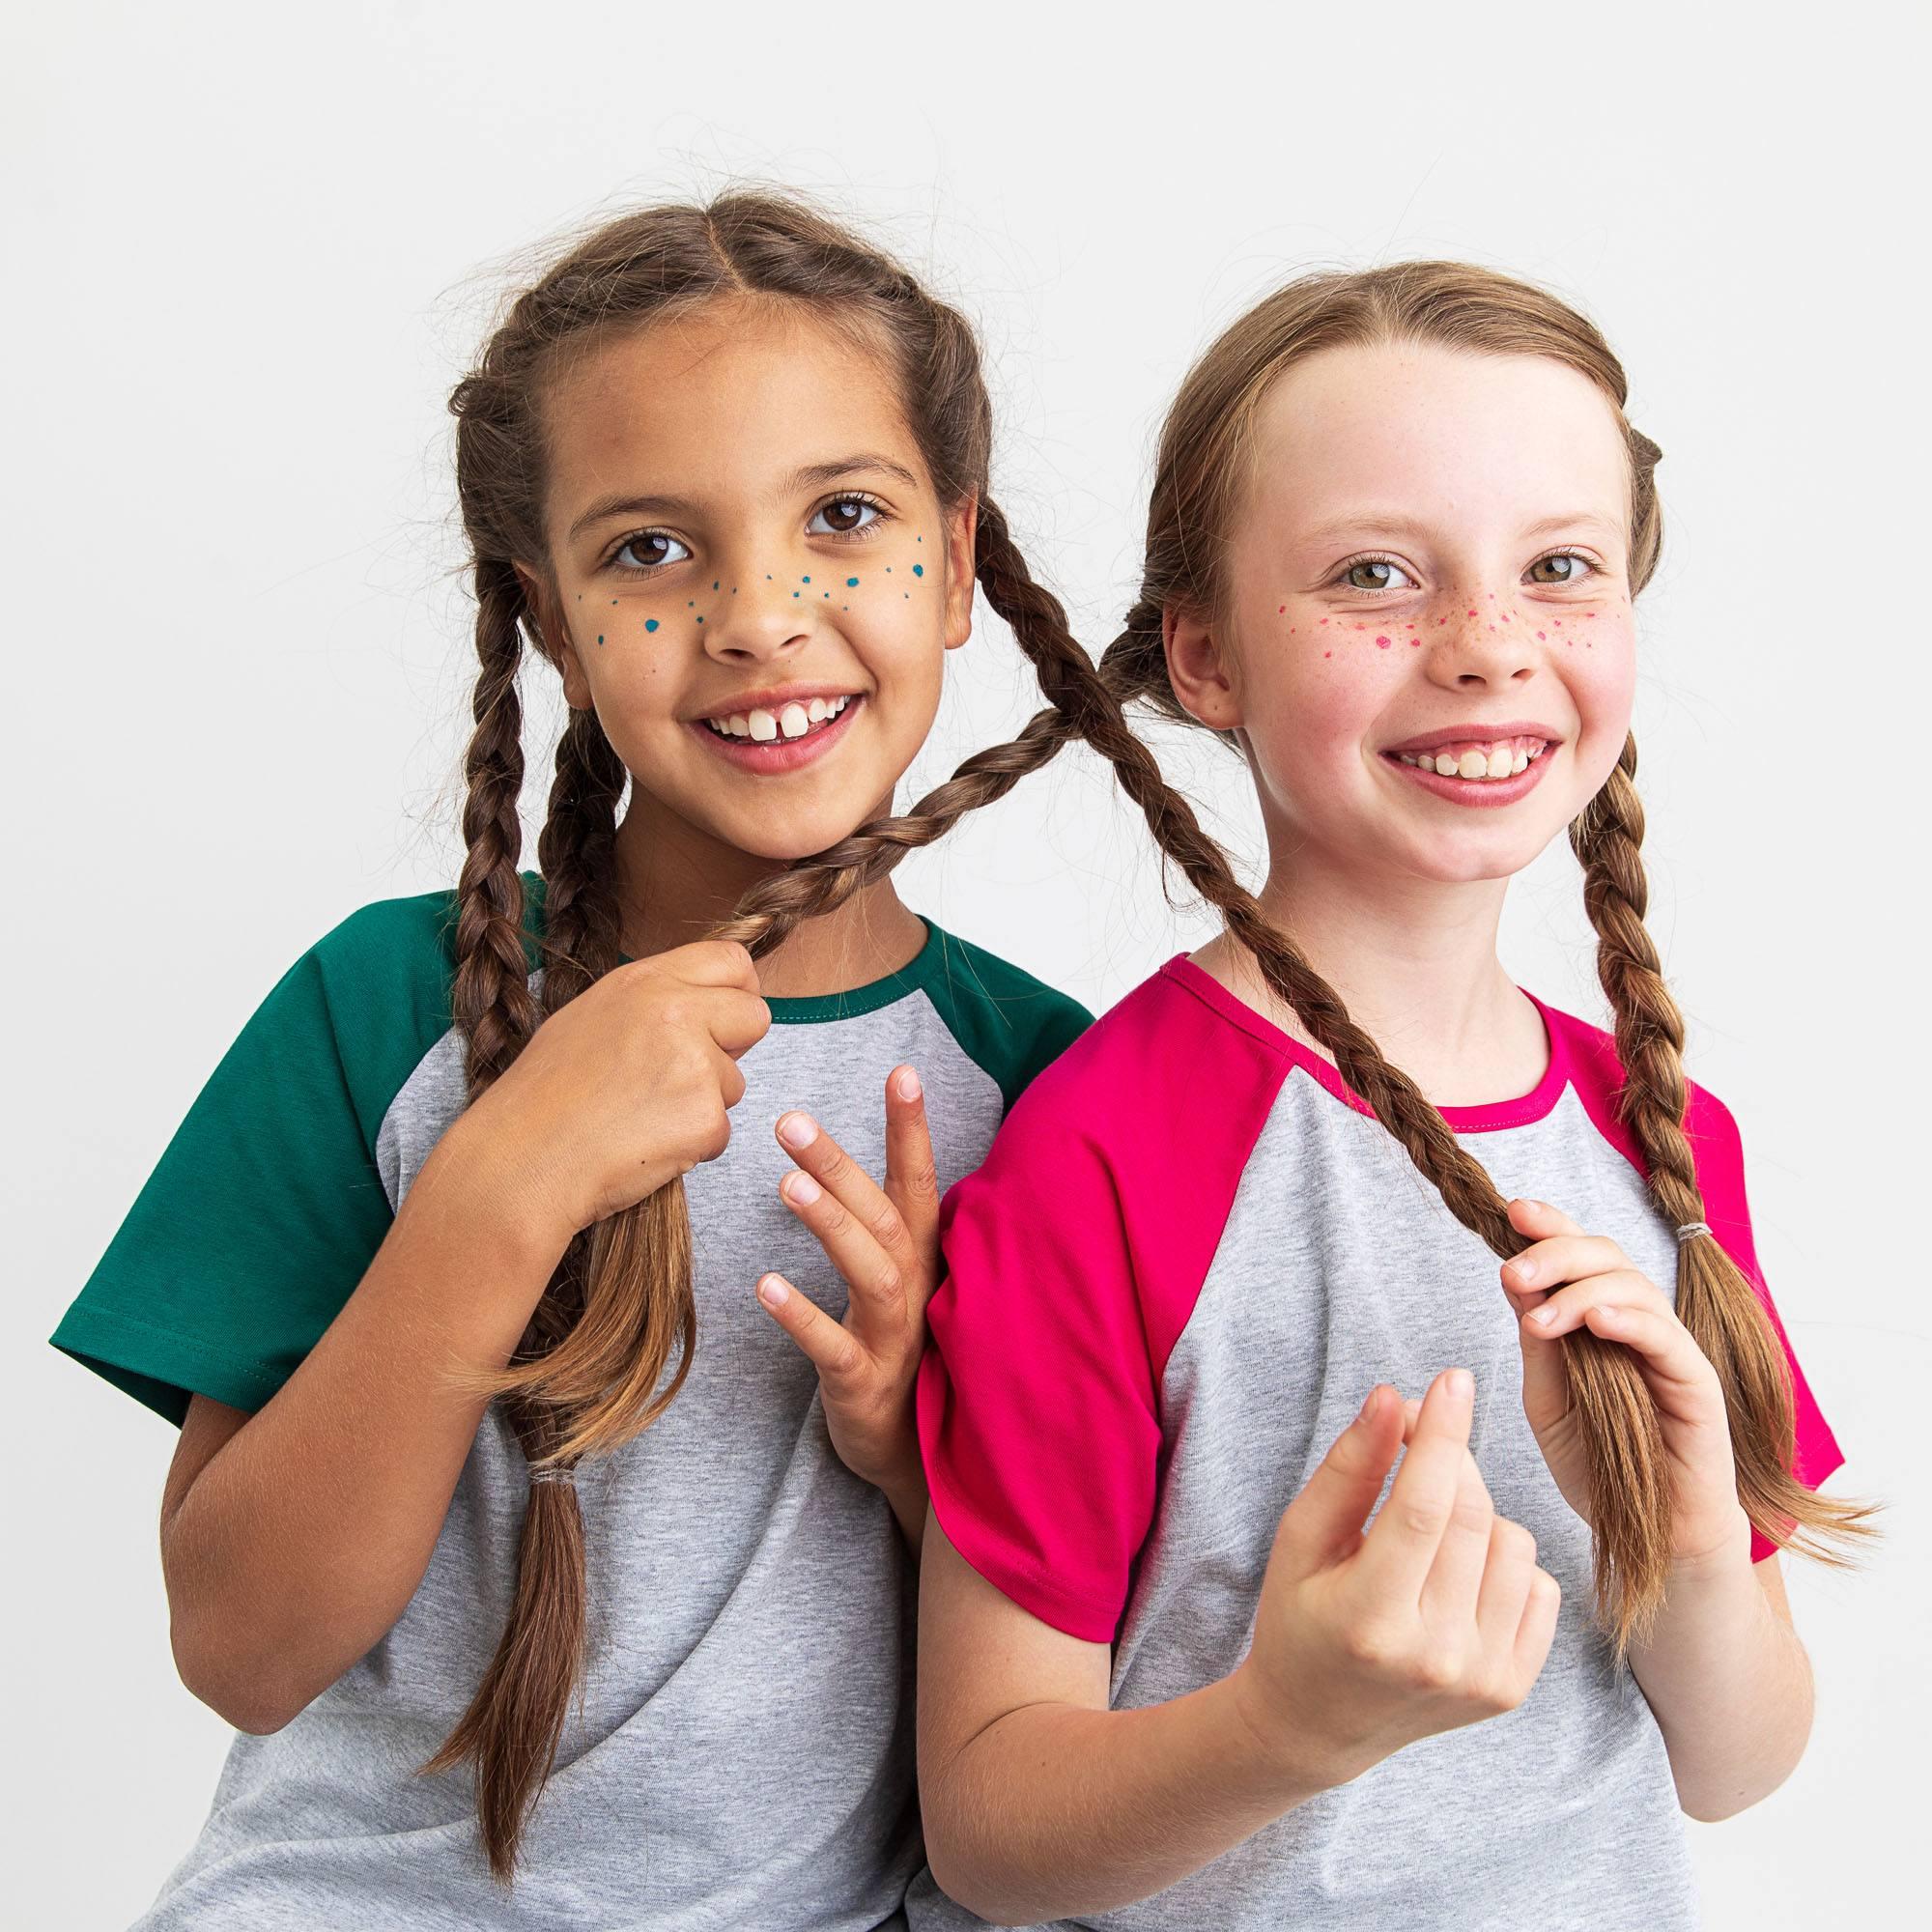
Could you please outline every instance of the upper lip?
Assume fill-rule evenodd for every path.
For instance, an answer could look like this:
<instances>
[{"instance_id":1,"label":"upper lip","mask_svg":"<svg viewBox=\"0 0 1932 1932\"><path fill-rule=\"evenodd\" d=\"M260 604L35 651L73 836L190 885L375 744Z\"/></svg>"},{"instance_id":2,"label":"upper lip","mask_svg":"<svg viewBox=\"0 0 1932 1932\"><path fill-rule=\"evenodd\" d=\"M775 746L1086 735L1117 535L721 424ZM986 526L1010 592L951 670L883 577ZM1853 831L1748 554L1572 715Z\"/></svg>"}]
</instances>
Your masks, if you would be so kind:
<instances>
[{"instance_id":1,"label":"upper lip","mask_svg":"<svg viewBox=\"0 0 1932 1932\"><path fill-rule=\"evenodd\" d=\"M691 716L690 722L701 722L747 714L755 708L777 713L789 703L809 703L814 696L828 700L863 695L847 687L835 686L829 683L797 683L737 694Z\"/></svg>"},{"instance_id":2,"label":"upper lip","mask_svg":"<svg viewBox=\"0 0 1932 1932\"><path fill-rule=\"evenodd\" d=\"M1477 723L1443 727L1420 733L1402 742L1382 747L1390 754L1418 753L1436 751L1443 746L1456 743L1470 744L1492 743L1508 738L1540 738L1551 746L1562 742L1559 734L1542 724L1531 722L1502 722L1494 724Z\"/></svg>"}]
</instances>

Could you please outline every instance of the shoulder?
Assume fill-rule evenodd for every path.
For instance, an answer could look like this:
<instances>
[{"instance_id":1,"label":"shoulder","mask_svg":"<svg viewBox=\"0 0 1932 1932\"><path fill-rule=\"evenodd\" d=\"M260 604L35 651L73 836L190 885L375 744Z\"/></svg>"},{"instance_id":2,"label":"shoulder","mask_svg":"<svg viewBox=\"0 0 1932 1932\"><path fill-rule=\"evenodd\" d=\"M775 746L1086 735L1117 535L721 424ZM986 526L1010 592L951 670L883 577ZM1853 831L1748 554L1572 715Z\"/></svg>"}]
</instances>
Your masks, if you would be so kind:
<instances>
[{"instance_id":1,"label":"shoulder","mask_svg":"<svg viewBox=\"0 0 1932 1932\"><path fill-rule=\"evenodd\" d=\"M1021 968L947 931L929 920L928 964L922 986L962 1049L997 1083L1009 1109L1036 1077L1092 1024L1092 1013L1080 1003Z\"/></svg>"},{"instance_id":2,"label":"shoulder","mask_svg":"<svg viewBox=\"0 0 1932 1932\"><path fill-rule=\"evenodd\" d=\"M386 1106L416 1065L454 1026L453 1003L460 899L454 888L367 901L327 929L296 960L264 1004L255 1023L287 1032L289 1045L320 1049L325 1036L372 1145ZM526 955L529 971L538 969L544 882L536 872L523 873Z\"/></svg>"},{"instance_id":3,"label":"shoulder","mask_svg":"<svg viewBox=\"0 0 1932 1932\"><path fill-rule=\"evenodd\" d=\"M1635 1162L1639 1157L1618 1115L1618 1098L1625 1079L1614 1033L1538 1000L1555 1049L1566 1057L1573 1086L1602 1133ZM1691 1148L1700 1188L1742 1192L1742 1148L1738 1123L1727 1105L1712 1090L1687 1077L1684 1129Z\"/></svg>"}]
</instances>

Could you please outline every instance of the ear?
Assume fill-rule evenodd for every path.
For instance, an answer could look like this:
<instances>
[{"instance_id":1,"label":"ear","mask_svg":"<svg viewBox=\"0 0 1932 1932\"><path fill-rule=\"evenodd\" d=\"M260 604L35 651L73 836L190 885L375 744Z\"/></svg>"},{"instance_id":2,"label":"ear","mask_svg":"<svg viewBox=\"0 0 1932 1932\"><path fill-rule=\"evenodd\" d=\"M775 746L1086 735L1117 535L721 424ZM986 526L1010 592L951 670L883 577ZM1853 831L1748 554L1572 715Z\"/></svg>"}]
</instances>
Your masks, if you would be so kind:
<instances>
[{"instance_id":1,"label":"ear","mask_svg":"<svg viewBox=\"0 0 1932 1932\"><path fill-rule=\"evenodd\" d=\"M949 650L962 646L971 636L973 600L977 580L976 552L978 501L974 496L949 516L946 523L946 553L947 564L944 621L944 645Z\"/></svg>"},{"instance_id":2,"label":"ear","mask_svg":"<svg viewBox=\"0 0 1932 1932\"><path fill-rule=\"evenodd\" d=\"M574 710L593 709L591 690L581 660L565 626L552 609L545 583L521 561L513 565L540 638L542 653L560 672L567 704Z\"/></svg>"},{"instance_id":3,"label":"ear","mask_svg":"<svg viewBox=\"0 0 1932 1932\"><path fill-rule=\"evenodd\" d=\"M1171 688L1182 708L1197 722L1218 731L1237 730L1243 721L1230 663L1209 621L1170 608L1163 612L1163 644Z\"/></svg>"}]
</instances>

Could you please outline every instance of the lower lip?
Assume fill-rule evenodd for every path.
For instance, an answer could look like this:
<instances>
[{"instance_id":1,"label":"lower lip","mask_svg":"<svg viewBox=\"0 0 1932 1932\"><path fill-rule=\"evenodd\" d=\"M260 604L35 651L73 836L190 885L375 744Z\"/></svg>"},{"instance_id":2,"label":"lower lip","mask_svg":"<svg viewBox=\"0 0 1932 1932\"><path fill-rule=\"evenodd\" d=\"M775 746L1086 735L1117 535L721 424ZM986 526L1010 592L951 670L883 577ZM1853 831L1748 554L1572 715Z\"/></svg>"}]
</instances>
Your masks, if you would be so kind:
<instances>
[{"instance_id":1,"label":"lower lip","mask_svg":"<svg viewBox=\"0 0 1932 1932\"><path fill-rule=\"evenodd\" d=\"M1385 763L1392 767L1401 777L1459 805L1483 808L1502 807L1523 798L1539 781L1557 747L1551 745L1520 772L1503 780L1467 780L1406 764L1393 753L1382 754Z\"/></svg>"},{"instance_id":2,"label":"lower lip","mask_svg":"<svg viewBox=\"0 0 1932 1932\"><path fill-rule=\"evenodd\" d=\"M853 696L836 719L799 738L763 741L723 736L704 722L693 721L688 727L699 736L710 749L741 770L761 775L786 774L803 767L824 755L840 740L865 702L864 697Z\"/></svg>"}]
</instances>

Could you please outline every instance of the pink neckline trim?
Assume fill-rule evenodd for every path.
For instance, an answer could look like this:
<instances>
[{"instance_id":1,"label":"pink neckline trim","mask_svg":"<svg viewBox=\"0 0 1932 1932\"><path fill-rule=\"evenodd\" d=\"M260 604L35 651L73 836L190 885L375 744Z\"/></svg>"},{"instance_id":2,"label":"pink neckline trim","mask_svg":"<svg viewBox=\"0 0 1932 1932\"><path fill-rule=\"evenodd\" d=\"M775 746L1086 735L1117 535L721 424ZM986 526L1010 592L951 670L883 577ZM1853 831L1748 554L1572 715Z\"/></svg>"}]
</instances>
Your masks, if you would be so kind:
<instances>
[{"instance_id":1,"label":"pink neckline trim","mask_svg":"<svg viewBox=\"0 0 1932 1932\"><path fill-rule=\"evenodd\" d=\"M1293 1038L1182 953L1169 960L1160 971L1227 1021L1275 1049L1340 1101L1366 1115L1373 1111L1347 1084L1331 1063ZM1548 1116L1571 1079L1564 1034L1548 1007L1525 988L1520 988L1542 1015L1549 1049L1548 1065L1534 1089L1520 1097L1474 1105L1447 1106L1438 1109L1447 1124L1458 1133L1492 1131L1526 1124Z\"/></svg>"}]
</instances>

